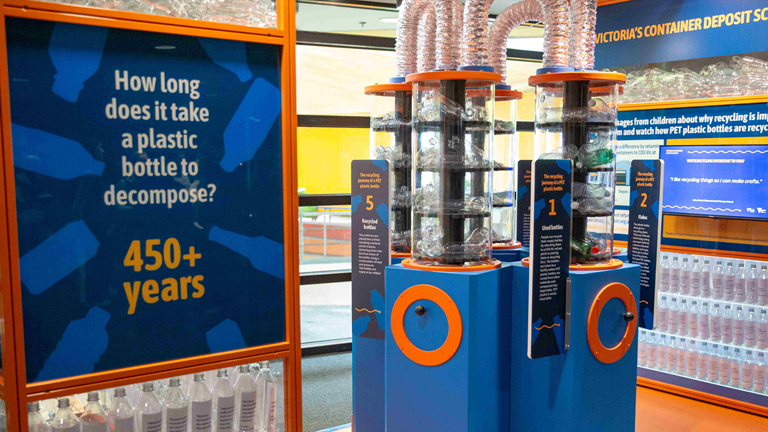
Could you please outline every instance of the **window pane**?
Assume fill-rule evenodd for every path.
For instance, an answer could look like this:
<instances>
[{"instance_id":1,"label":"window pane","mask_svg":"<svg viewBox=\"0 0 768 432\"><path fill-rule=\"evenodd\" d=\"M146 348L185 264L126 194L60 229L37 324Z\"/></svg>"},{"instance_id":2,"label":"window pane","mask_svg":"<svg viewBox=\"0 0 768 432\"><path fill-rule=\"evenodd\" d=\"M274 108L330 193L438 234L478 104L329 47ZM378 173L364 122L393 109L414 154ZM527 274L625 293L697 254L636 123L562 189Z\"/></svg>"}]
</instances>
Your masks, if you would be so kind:
<instances>
[{"instance_id":1,"label":"window pane","mask_svg":"<svg viewBox=\"0 0 768 432\"><path fill-rule=\"evenodd\" d=\"M349 206L330 206L308 207L299 207L300 274L345 270L349 271L351 267L351 222Z\"/></svg>"},{"instance_id":2,"label":"window pane","mask_svg":"<svg viewBox=\"0 0 768 432\"><path fill-rule=\"evenodd\" d=\"M297 150L298 178L299 188L303 188L309 194L350 193L351 161L357 159L369 159L369 130L362 128L298 128Z\"/></svg>"},{"instance_id":3,"label":"window pane","mask_svg":"<svg viewBox=\"0 0 768 432\"><path fill-rule=\"evenodd\" d=\"M351 282L346 282L333 283L300 286L301 327L301 344L348 338L352 338L351 323L352 319L351 310Z\"/></svg>"}]
</instances>

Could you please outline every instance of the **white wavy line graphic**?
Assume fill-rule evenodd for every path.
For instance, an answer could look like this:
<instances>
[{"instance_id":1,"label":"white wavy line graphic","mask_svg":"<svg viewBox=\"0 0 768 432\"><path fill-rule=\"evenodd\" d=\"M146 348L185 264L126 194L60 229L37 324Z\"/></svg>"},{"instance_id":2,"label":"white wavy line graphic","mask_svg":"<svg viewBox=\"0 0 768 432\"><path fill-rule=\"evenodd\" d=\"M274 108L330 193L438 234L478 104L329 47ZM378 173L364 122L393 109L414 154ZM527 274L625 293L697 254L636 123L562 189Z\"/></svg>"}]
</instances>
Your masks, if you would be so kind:
<instances>
[{"instance_id":1,"label":"white wavy line graphic","mask_svg":"<svg viewBox=\"0 0 768 432\"><path fill-rule=\"evenodd\" d=\"M757 150L720 150L716 151L708 150L701 150L699 151L689 151L687 152L691 154L700 153L724 153L722 154L729 153L768 153L768 150L761 151Z\"/></svg>"},{"instance_id":2,"label":"white wavy line graphic","mask_svg":"<svg viewBox=\"0 0 768 432\"><path fill-rule=\"evenodd\" d=\"M664 208L677 209L700 210L725 211L732 212L741 212L741 210L740 209L716 208L712 208L710 207L706 208L702 207L680 206L665 205L661 207Z\"/></svg>"}]
</instances>

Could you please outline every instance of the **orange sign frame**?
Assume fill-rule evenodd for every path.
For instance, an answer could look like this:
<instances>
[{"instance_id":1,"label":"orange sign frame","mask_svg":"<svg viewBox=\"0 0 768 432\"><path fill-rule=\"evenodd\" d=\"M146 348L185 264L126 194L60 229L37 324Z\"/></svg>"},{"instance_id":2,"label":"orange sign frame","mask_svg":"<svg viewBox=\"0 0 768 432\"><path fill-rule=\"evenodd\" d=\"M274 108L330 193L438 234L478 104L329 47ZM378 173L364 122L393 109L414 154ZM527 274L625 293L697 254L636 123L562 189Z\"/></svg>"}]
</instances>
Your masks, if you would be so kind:
<instances>
[{"instance_id":1,"label":"orange sign frame","mask_svg":"<svg viewBox=\"0 0 768 432\"><path fill-rule=\"evenodd\" d=\"M28 402L169 377L266 360L282 359L284 367L284 397L286 430L290 432L302 431L301 398L301 362L299 304L298 240L296 140L295 0L277 0L278 29L266 29L177 18L37 1L17 0L3 0L0 23L0 132L2 136L0 175L4 180L0 202L0 248L0 316L2 320L2 369L0 373L0 397L6 404L8 430L28 430L26 406ZM281 89L282 97L283 175L285 268L286 342L170 361L36 383L27 383L26 376L16 213L14 168L12 158L8 69L5 35L5 16L180 35L225 39L281 46Z\"/></svg>"}]
</instances>

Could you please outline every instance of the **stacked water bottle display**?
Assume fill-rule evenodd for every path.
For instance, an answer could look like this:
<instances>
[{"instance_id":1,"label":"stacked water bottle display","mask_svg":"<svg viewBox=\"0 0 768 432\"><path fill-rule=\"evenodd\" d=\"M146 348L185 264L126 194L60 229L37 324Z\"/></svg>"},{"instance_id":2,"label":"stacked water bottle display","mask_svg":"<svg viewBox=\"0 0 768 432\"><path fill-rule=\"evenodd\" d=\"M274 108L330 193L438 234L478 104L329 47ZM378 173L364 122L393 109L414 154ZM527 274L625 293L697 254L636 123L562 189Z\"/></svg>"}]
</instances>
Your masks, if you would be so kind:
<instances>
[{"instance_id":1,"label":"stacked water bottle display","mask_svg":"<svg viewBox=\"0 0 768 432\"><path fill-rule=\"evenodd\" d=\"M81 397L67 397L28 404L29 432L256 432L274 432L284 429L277 415L279 374L271 371L270 362L266 361L259 364L237 366L233 370L223 369L174 378L167 381L156 381L88 393L84 408L75 409L74 405L80 405Z\"/></svg>"},{"instance_id":2,"label":"stacked water bottle display","mask_svg":"<svg viewBox=\"0 0 768 432\"><path fill-rule=\"evenodd\" d=\"M760 393L766 393L766 369L768 358L768 263L748 262L711 257L664 254L661 261L654 331L640 330L639 365Z\"/></svg>"}]
</instances>

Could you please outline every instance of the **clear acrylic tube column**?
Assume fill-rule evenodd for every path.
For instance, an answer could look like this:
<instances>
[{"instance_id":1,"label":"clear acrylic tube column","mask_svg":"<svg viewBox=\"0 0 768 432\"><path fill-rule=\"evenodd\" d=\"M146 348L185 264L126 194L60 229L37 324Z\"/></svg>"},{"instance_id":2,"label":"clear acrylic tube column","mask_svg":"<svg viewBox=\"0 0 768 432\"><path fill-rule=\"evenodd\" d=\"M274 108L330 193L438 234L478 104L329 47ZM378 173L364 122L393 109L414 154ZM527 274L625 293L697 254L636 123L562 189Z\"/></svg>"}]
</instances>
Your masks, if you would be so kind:
<instances>
[{"instance_id":1,"label":"clear acrylic tube column","mask_svg":"<svg viewBox=\"0 0 768 432\"><path fill-rule=\"evenodd\" d=\"M616 73L554 73L531 77L529 83L535 87L536 101L534 159L569 159L573 160L571 263L576 265L605 263L612 259L617 105L620 85L625 82L625 75Z\"/></svg>"},{"instance_id":2,"label":"clear acrylic tube column","mask_svg":"<svg viewBox=\"0 0 768 432\"><path fill-rule=\"evenodd\" d=\"M494 86L500 79L500 75L487 72L447 71L422 73L410 75L405 80L413 84L414 119L413 124L414 163L413 176L413 263L419 265L458 266L477 266L491 263L491 228L493 154Z\"/></svg>"},{"instance_id":3,"label":"clear acrylic tube column","mask_svg":"<svg viewBox=\"0 0 768 432\"><path fill-rule=\"evenodd\" d=\"M516 190L518 153L518 136L516 132L516 116L517 100L522 99L522 94L516 91L512 91L508 86L496 85L494 114L495 118L493 156L492 237L493 249L507 249L519 247L520 243L516 241L516 223L517 219L516 204Z\"/></svg>"},{"instance_id":4,"label":"clear acrylic tube column","mask_svg":"<svg viewBox=\"0 0 768 432\"><path fill-rule=\"evenodd\" d=\"M391 231L391 250L394 256L408 256L411 252L411 205L412 175L411 156L412 152L411 139L411 105L412 101L410 84L383 84L366 87L366 94L371 95L371 112L370 131L371 159L388 159L392 170L391 183L392 194L390 227Z\"/></svg>"}]
</instances>

